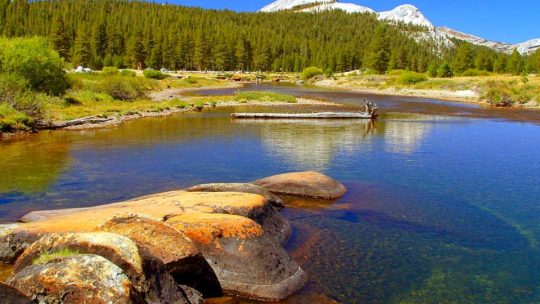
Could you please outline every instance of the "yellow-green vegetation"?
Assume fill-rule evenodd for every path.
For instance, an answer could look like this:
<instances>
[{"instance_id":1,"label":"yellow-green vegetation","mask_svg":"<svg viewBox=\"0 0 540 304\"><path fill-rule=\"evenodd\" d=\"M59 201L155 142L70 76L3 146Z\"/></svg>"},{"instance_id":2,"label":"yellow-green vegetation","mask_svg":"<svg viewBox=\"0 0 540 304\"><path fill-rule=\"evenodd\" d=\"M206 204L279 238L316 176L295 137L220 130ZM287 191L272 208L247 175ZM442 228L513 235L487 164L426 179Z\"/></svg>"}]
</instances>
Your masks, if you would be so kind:
<instances>
[{"instance_id":1,"label":"yellow-green vegetation","mask_svg":"<svg viewBox=\"0 0 540 304\"><path fill-rule=\"evenodd\" d=\"M234 100L240 102L256 101L271 102L279 102L296 103L297 101L296 97L290 95L278 93L267 91L246 91L242 92L237 92L234 97Z\"/></svg>"},{"instance_id":2,"label":"yellow-green vegetation","mask_svg":"<svg viewBox=\"0 0 540 304\"><path fill-rule=\"evenodd\" d=\"M51 261L60 258L72 256L81 254L79 251L73 250L66 248L57 251L51 252L45 252L43 253L38 257L31 262L36 265L41 265L46 264Z\"/></svg>"},{"instance_id":3,"label":"yellow-green vegetation","mask_svg":"<svg viewBox=\"0 0 540 304\"><path fill-rule=\"evenodd\" d=\"M317 67L313 66L312 66L304 69L302 73L302 77L304 80L308 80L314 77L319 75L323 75L323 70Z\"/></svg>"},{"instance_id":4,"label":"yellow-green vegetation","mask_svg":"<svg viewBox=\"0 0 540 304\"><path fill-rule=\"evenodd\" d=\"M162 83L164 86L172 88L192 88L211 87L222 86L227 82L224 80L220 80L208 75L200 75L202 76L195 75L191 75L186 77L182 77L181 79L174 77L170 77L163 80Z\"/></svg>"},{"instance_id":5,"label":"yellow-green vegetation","mask_svg":"<svg viewBox=\"0 0 540 304\"><path fill-rule=\"evenodd\" d=\"M337 77L335 81L336 86L350 88L364 88L384 90L387 89L400 89L433 90L452 91L471 90L479 93L479 99L483 100L491 104L501 106L507 106L523 104L534 105L536 102L540 107L540 77L536 76L523 76L499 75L471 69L461 74L473 76L462 76L450 78L429 77L425 74L400 70L395 70L390 72L386 75L372 75L366 74L350 73L346 76Z\"/></svg>"}]
</instances>

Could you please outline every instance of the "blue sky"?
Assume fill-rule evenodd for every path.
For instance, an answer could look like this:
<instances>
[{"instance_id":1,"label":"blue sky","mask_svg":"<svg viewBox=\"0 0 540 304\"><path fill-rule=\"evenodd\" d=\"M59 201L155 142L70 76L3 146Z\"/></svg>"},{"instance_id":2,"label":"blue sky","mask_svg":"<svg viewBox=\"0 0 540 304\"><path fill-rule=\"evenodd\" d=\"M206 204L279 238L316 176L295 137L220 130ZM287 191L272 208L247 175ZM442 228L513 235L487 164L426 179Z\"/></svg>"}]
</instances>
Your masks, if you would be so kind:
<instances>
[{"instance_id":1,"label":"blue sky","mask_svg":"<svg viewBox=\"0 0 540 304\"><path fill-rule=\"evenodd\" d=\"M341 2L351 2L369 7L377 11L389 10L400 4L410 3L420 8L423 13L437 26L448 26L457 30L477 35L491 40L515 43L535 38L540 38L540 0L444 0L341 0ZM229 9L239 11L256 11L273 0L169 0L168 3L219 9Z\"/></svg>"}]
</instances>

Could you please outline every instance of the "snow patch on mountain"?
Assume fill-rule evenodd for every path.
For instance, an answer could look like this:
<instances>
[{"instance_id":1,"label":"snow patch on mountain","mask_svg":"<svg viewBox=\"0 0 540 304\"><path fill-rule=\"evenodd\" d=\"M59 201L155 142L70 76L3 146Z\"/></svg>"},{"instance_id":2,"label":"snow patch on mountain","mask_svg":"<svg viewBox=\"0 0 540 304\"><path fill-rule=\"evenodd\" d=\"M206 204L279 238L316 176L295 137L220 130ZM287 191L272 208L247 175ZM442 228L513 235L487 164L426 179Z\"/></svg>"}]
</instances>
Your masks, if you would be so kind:
<instances>
[{"instance_id":1,"label":"snow patch on mountain","mask_svg":"<svg viewBox=\"0 0 540 304\"><path fill-rule=\"evenodd\" d=\"M418 8L412 5L408 4L404 4L397 7L392 10L378 13L378 19L384 20L400 22L422 26L424 26L432 30L434 27L430 20L423 15Z\"/></svg>"},{"instance_id":2,"label":"snow patch on mountain","mask_svg":"<svg viewBox=\"0 0 540 304\"><path fill-rule=\"evenodd\" d=\"M264 12L273 12L291 9L295 7L307 5L328 4L336 3L338 0L278 0L264 7L259 11Z\"/></svg>"},{"instance_id":3,"label":"snow patch on mountain","mask_svg":"<svg viewBox=\"0 0 540 304\"><path fill-rule=\"evenodd\" d=\"M337 1L333 3L324 3L316 6L301 10L303 12L320 12L330 10L341 10L350 13L375 13L375 11L367 7L362 6L351 3L338 3Z\"/></svg>"}]
</instances>

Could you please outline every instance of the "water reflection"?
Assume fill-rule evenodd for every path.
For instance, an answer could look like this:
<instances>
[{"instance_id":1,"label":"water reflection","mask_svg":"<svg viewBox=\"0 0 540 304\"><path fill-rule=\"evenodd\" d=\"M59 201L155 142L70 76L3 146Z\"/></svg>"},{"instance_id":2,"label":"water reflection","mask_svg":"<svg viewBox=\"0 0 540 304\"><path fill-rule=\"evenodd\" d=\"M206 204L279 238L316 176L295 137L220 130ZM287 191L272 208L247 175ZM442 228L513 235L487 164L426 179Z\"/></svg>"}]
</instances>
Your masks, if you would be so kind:
<instances>
[{"instance_id":1,"label":"water reflection","mask_svg":"<svg viewBox=\"0 0 540 304\"><path fill-rule=\"evenodd\" d=\"M418 151L422 142L429 133L429 132L433 125L420 122L410 121L397 121L393 122L387 122L385 130L385 150L389 152L404 154L410 154Z\"/></svg>"},{"instance_id":2,"label":"water reflection","mask_svg":"<svg viewBox=\"0 0 540 304\"><path fill-rule=\"evenodd\" d=\"M247 120L234 120L236 124L258 126L260 137L269 153L279 155L288 163L306 170L316 170L323 171L329 168L338 153L352 155L359 150L369 148L371 136L375 127L375 122L370 120L286 120L277 119L265 120L251 119Z\"/></svg>"}]
</instances>

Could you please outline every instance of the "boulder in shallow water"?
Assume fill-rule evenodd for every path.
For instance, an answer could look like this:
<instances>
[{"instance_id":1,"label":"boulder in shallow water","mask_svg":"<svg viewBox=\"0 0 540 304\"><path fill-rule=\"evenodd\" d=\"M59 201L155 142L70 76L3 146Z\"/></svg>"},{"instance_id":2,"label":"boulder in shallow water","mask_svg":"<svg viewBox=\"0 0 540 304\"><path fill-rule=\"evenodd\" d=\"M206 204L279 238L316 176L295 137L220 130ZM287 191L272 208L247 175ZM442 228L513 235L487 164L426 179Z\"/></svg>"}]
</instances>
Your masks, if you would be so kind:
<instances>
[{"instance_id":1,"label":"boulder in shallow water","mask_svg":"<svg viewBox=\"0 0 540 304\"><path fill-rule=\"evenodd\" d=\"M261 195L267 199L269 203L278 208L282 208L285 206L282 199L273 194L261 187L253 184L247 183L211 183L209 184L202 184L190 187L191 188L184 189L189 192L235 192L256 194Z\"/></svg>"},{"instance_id":2,"label":"boulder in shallow water","mask_svg":"<svg viewBox=\"0 0 540 304\"><path fill-rule=\"evenodd\" d=\"M219 282L213 270L193 242L182 233L165 223L142 216L138 215L132 215L124 217L116 217L98 226L98 230L122 235L128 237L149 254L160 260L177 283L191 287L201 292L205 297L213 297L220 296L222 292Z\"/></svg>"},{"instance_id":3,"label":"boulder in shallow water","mask_svg":"<svg viewBox=\"0 0 540 304\"><path fill-rule=\"evenodd\" d=\"M0 282L0 301L2 301L2 303L13 304L30 304L32 303L31 299L24 294L20 291L15 288L4 283Z\"/></svg>"},{"instance_id":4,"label":"boulder in shallow water","mask_svg":"<svg viewBox=\"0 0 540 304\"><path fill-rule=\"evenodd\" d=\"M122 269L110 261L100 256L84 254L58 257L42 264L32 264L11 276L7 283L42 303L85 303L106 304L111 303L120 304L145 303L143 299Z\"/></svg>"},{"instance_id":5,"label":"boulder in shallow water","mask_svg":"<svg viewBox=\"0 0 540 304\"><path fill-rule=\"evenodd\" d=\"M307 172L299 172L276 175L254 181L253 184L257 185L273 193L286 195L306 197L326 199L337 199L344 195L347 191L346 187L339 182L323 174L316 172L309 171Z\"/></svg>"},{"instance_id":6,"label":"boulder in shallow water","mask_svg":"<svg viewBox=\"0 0 540 304\"><path fill-rule=\"evenodd\" d=\"M224 290L231 294L266 300L279 300L285 298L303 286L307 280L307 276L297 263L293 261L277 240L267 234L259 224L252 220L241 216L222 214L196 213L187 213L182 215L170 218L166 222L183 233L194 241L216 273Z\"/></svg>"}]
</instances>

